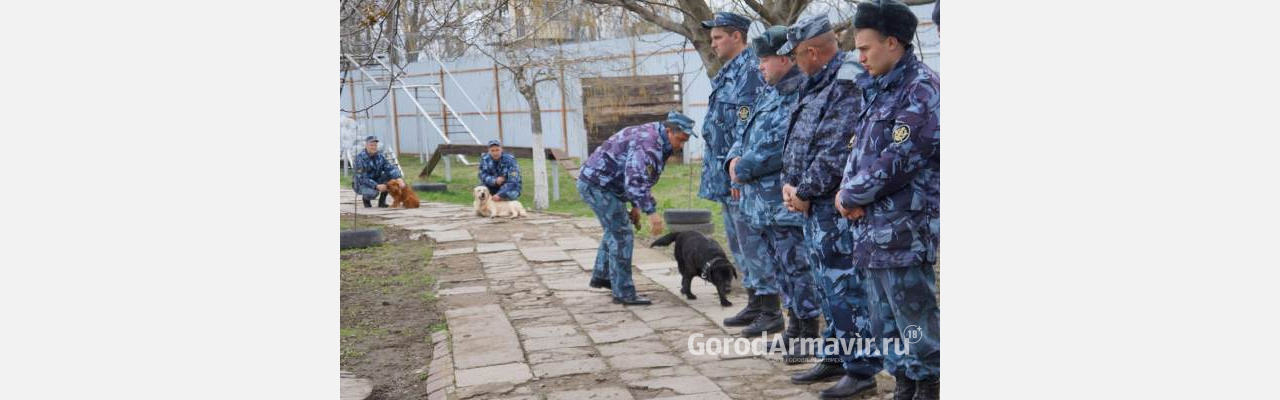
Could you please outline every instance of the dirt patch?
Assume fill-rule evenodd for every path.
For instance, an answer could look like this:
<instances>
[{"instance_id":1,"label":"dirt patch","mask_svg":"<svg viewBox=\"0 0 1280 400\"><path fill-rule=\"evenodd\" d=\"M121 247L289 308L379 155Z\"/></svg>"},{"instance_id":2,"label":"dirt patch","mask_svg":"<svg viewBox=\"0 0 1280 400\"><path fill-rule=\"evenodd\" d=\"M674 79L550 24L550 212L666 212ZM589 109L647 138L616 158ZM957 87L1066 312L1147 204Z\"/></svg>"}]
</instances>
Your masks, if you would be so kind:
<instances>
[{"instance_id":1,"label":"dirt patch","mask_svg":"<svg viewBox=\"0 0 1280 400\"><path fill-rule=\"evenodd\" d=\"M438 312L434 290L436 272L430 265L432 249L430 242L422 240L408 240L408 231L390 226L381 226L376 218L361 216L360 229L382 228L386 241L382 246L340 251L341 267L341 368L374 382L373 399L427 398L427 366L431 360L433 346L429 335L435 330L444 329L443 316Z\"/></svg>"}]
</instances>

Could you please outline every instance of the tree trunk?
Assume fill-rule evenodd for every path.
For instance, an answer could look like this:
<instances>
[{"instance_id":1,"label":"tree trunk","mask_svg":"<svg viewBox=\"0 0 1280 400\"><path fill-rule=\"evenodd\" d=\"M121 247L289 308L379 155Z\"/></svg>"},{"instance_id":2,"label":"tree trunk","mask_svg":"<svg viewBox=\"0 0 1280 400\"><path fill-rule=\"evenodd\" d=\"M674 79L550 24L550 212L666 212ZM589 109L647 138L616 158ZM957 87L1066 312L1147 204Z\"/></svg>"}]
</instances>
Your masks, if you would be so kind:
<instances>
[{"instance_id":1,"label":"tree trunk","mask_svg":"<svg viewBox=\"0 0 1280 400\"><path fill-rule=\"evenodd\" d=\"M530 83L522 68L520 73L515 76L519 90L529 106L532 136L531 141L533 164L534 186L534 209L543 210L549 208L548 183L545 149L543 141L543 132L540 105L537 95L536 85Z\"/></svg>"}]
</instances>

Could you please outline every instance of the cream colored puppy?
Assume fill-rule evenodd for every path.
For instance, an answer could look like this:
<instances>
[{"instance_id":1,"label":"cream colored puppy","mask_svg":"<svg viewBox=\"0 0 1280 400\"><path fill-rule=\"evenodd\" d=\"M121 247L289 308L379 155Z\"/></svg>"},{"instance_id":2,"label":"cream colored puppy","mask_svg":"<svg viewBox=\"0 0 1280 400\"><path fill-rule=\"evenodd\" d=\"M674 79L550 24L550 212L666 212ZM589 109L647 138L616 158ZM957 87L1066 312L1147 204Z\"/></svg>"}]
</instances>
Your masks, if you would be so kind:
<instances>
[{"instance_id":1,"label":"cream colored puppy","mask_svg":"<svg viewBox=\"0 0 1280 400\"><path fill-rule=\"evenodd\" d=\"M473 188L473 206L477 215L491 218L502 217L509 217L514 218L527 216L527 212L520 202L516 200L500 201L492 201L492 196L486 186L481 185Z\"/></svg>"}]
</instances>

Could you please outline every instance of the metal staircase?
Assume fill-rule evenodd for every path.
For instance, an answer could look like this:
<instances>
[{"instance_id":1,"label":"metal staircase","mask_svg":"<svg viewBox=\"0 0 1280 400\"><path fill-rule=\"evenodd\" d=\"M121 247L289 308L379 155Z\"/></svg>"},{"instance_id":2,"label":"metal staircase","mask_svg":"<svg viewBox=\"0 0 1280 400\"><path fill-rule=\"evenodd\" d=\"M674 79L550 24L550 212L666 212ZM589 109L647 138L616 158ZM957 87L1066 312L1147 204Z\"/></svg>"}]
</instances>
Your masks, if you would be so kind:
<instances>
[{"instance_id":1,"label":"metal staircase","mask_svg":"<svg viewBox=\"0 0 1280 400\"><path fill-rule=\"evenodd\" d=\"M446 100L442 91L443 77L437 82L410 85L397 75L386 61L385 54L370 57L348 54L343 54L344 66L357 68L372 85L390 85L391 90L401 90L413 104L418 113L437 134L444 144L482 144L474 132L458 114L454 107ZM457 88L463 88L439 59L432 53L433 58ZM483 119L489 119L463 89L462 94ZM457 159L465 165L471 165L463 155L457 155ZM425 147L425 142L420 142L420 146Z\"/></svg>"}]
</instances>

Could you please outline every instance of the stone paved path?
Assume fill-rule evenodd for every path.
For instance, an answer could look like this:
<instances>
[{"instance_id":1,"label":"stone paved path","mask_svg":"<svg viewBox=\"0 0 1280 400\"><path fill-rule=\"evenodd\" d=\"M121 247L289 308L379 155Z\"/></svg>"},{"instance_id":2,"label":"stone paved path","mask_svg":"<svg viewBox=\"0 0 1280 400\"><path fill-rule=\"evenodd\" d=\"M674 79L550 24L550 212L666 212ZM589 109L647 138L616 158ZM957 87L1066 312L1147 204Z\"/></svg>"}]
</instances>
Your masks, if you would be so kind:
<instances>
[{"instance_id":1,"label":"stone paved path","mask_svg":"<svg viewBox=\"0 0 1280 400\"><path fill-rule=\"evenodd\" d=\"M720 308L713 286L695 278L693 290L699 299L690 301L678 295L680 278L668 248L650 249L637 242L633 259L637 291L653 299L654 305L629 307L613 304L608 290L587 288L601 229L594 218L573 218L536 212L517 220L479 218L466 206L423 202L421 209L360 209L360 215L384 218L380 222L413 231L411 238L436 241L432 263L440 267L438 294L448 325L448 331L434 334L434 358L428 367L429 399L694 399L817 399L817 393L831 383L797 386L788 381L789 374L809 368L810 364L787 366L777 358L755 357L696 356L687 351L689 336L701 332L705 337L733 338L740 328L725 329L720 322L745 303L745 294L737 289L730 298L734 307ZM892 379L881 373L878 392L859 399L891 398ZM340 212L350 214L355 195L347 189L341 191Z\"/></svg>"}]
</instances>

